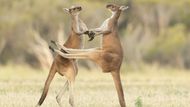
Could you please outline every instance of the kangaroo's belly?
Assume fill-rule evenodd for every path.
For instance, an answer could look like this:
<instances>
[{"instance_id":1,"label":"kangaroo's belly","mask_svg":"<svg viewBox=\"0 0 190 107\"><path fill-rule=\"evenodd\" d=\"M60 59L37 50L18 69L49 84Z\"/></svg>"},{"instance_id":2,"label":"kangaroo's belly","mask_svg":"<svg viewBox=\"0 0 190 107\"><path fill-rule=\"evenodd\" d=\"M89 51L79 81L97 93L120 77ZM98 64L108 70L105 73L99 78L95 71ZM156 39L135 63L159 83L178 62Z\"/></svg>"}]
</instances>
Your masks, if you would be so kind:
<instances>
[{"instance_id":1,"label":"kangaroo's belly","mask_svg":"<svg viewBox=\"0 0 190 107\"><path fill-rule=\"evenodd\" d=\"M73 70L73 73L74 71L77 75L78 70L77 63L75 59L68 59L63 57L59 55L58 54L55 58L55 60L57 71L59 74L63 76L63 74L64 76L66 72L67 74L68 70Z\"/></svg>"},{"instance_id":2,"label":"kangaroo's belly","mask_svg":"<svg viewBox=\"0 0 190 107\"><path fill-rule=\"evenodd\" d=\"M118 55L120 54L110 53L104 53L100 54L98 58L95 59L97 64L102 68L102 71L106 73L107 72L116 71L114 70L119 70L120 67L122 62L122 56Z\"/></svg>"}]
</instances>

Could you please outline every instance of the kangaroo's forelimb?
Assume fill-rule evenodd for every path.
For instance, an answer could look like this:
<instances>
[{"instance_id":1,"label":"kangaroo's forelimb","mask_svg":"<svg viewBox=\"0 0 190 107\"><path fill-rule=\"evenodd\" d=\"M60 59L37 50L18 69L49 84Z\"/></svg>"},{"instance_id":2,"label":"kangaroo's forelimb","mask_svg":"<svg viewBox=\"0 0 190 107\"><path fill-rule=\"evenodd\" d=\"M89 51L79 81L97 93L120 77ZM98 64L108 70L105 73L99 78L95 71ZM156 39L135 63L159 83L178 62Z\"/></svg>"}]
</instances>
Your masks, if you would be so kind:
<instances>
[{"instance_id":1,"label":"kangaroo's forelimb","mask_svg":"<svg viewBox=\"0 0 190 107\"><path fill-rule=\"evenodd\" d=\"M59 50L63 50L67 52L68 53L73 54L86 52L93 51L101 51L101 48L97 47L98 48L83 49L78 49L66 48L65 46L61 45L57 42L53 41L50 41L55 45L55 47L56 45ZM49 45L51 51L52 50L54 53L54 48L53 48L50 46Z\"/></svg>"},{"instance_id":2,"label":"kangaroo's forelimb","mask_svg":"<svg viewBox=\"0 0 190 107\"><path fill-rule=\"evenodd\" d=\"M102 50L98 50L94 49L95 50L91 49L93 50L86 49L83 49L83 52L81 49L80 52L76 51L78 49L71 49L70 52L72 53L64 53L61 51L57 49L54 49L53 47L53 51L65 58L72 59L89 59L93 52L94 53L102 53Z\"/></svg>"},{"instance_id":3,"label":"kangaroo's forelimb","mask_svg":"<svg viewBox=\"0 0 190 107\"><path fill-rule=\"evenodd\" d=\"M105 25L103 24L101 27L93 29L91 29L89 30L95 33L95 35L104 35L108 34L112 32L111 29L112 28L104 28Z\"/></svg>"}]
</instances>

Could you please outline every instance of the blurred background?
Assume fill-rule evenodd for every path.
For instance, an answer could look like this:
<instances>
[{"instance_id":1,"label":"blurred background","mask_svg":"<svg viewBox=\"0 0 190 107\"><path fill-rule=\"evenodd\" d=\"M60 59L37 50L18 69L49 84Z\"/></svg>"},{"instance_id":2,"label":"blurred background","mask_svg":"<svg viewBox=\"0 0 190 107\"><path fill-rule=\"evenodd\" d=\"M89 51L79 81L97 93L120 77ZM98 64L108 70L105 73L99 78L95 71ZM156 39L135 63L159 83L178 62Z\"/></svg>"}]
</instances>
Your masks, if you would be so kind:
<instances>
[{"instance_id":1,"label":"blurred background","mask_svg":"<svg viewBox=\"0 0 190 107\"><path fill-rule=\"evenodd\" d=\"M190 66L190 0L105 0L0 0L0 87L0 102L0 106L5 107L29 107L36 104L43 88L43 84L48 74L54 55L48 48L51 39L64 43L67 39L70 31L71 21L70 15L64 12L61 8L69 7L73 5L80 5L84 8L80 15L81 19L87 24L88 28L92 28L99 27L105 19L109 17L112 14L104 7L108 3L115 3L121 5L128 5L130 8L121 14L118 25L120 38L124 52L124 58L121 71L122 75L122 79L124 86L124 90L129 107L142 107L143 104L146 107L185 107L190 106L188 102L190 102L190 88L189 84ZM78 101L79 107L106 107L110 106L110 99L114 106L118 105L117 97L111 77L96 71L102 71L95 64L89 61L79 61L79 74L77 79L76 88L78 95ZM54 94L59 90L62 83L62 79L58 77L52 87L50 94L45 103L45 107L51 107L56 105L55 96ZM92 42L88 42L88 37L86 37L85 48L100 47L100 38L96 37ZM31 99L27 99L29 95Z\"/></svg>"},{"instance_id":2,"label":"blurred background","mask_svg":"<svg viewBox=\"0 0 190 107\"><path fill-rule=\"evenodd\" d=\"M70 29L71 20L69 15L62 10L63 7L69 7L77 4L83 6L83 10L80 15L89 28L99 27L104 20L111 15L105 8L106 3L115 3L129 6L130 8L122 13L118 23L119 29L120 37L125 53L125 58L123 66L127 66L133 69L139 69L143 64L150 65L155 64L158 66L162 67L168 66L177 68L188 69L190 68L190 19L190 12L189 10L190 0L181 0L180 2L177 0L118 0L113 1L109 0L70 0L20 0L0 0L0 64L3 65L11 64L28 65L34 68L46 68L50 66L53 58L51 51L49 51L48 46L50 40L56 40L62 43L67 39ZM90 43L87 40L85 48L91 47L95 47L100 43L98 38ZM81 65L90 69L90 65L85 61Z\"/></svg>"}]
</instances>

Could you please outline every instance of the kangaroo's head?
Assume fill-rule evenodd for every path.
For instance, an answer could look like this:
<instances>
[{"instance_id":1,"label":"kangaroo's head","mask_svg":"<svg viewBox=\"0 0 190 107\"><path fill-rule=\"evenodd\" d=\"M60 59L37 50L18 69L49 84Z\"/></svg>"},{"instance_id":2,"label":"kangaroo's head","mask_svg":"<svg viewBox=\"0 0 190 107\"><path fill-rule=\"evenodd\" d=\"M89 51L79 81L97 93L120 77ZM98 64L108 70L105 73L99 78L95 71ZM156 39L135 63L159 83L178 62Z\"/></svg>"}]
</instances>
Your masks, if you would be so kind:
<instances>
[{"instance_id":1,"label":"kangaroo's head","mask_svg":"<svg viewBox=\"0 0 190 107\"><path fill-rule=\"evenodd\" d=\"M115 12L119 11L123 11L129 8L127 7L129 6L121 6L114 4L108 4L107 3L106 8L112 12L112 13Z\"/></svg>"},{"instance_id":2,"label":"kangaroo's head","mask_svg":"<svg viewBox=\"0 0 190 107\"><path fill-rule=\"evenodd\" d=\"M82 7L80 6L72 6L69 8L64 8L64 10L68 13L72 15L77 15L82 11Z\"/></svg>"}]
</instances>

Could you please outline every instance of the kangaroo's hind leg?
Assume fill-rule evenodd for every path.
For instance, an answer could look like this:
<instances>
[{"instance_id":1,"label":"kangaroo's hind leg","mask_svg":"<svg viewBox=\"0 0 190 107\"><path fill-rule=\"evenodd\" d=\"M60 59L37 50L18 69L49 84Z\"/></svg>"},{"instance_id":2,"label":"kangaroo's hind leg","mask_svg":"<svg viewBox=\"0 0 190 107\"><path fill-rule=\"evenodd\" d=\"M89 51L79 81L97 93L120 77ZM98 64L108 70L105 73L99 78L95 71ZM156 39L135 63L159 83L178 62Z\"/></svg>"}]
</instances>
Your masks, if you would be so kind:
<instances>
[{"instance_id":1,"label":"kangaroo's hind leg","mask_svg":"<svg viewBox=\"0 0 190 107\"><path fill-rule=\"evenodd\" d=\"M77 74L77 69L73 66L66 75L67 79L68 77L69 87L69 102L72 107L75 107L74 96L74 86L75 78Z\"/></svg>"},{"instance_id":2,"label":"kangaroo's hind leg","mask_svg":"<svg viewBox=\"0 0 190 107\"><path fill-rule=\"evenodd\" d=\"M47 95L49 88L51 82L55 75L57 71L56 70L56 66L54 61L49 72L49 74L45 83L45 85L40 99L36 107L40 106L44 101Z\"/></svg>"},{"instance_id":3,"label":"kangaroo's hind leg","mask_svg":"<svg viewBox=\"0 0 190 107\"><path fill-rule=\"evenodd\" d=\"M61 99L64 94L68 88L69 82L68 84L68 80L67 80L64 85L63 87L58 94L56 98L57 102L58 103L60 107L64 107L63 106L61 102Z\"/></svg>"},{"instance_id":4,"label":"kangaroo's hind leg","mask_svg":"<svg viewBox=\"0 0 190 107\"><path fill-rule=\"evenodd\" d=\"M63 88L57 96L56 98L58 103L60 107L64 107L63 106L61 103L61 99L65 92L68 87L69 91L69 102L72 107L73 107L75 106L74 101L74 84L75 78L77 74L77 69L75 61L71 61L71 65L70 63L68 67L66 70L67 71L63 71L63 75L65 76L67 80Z\"/></svg>"},{"instance_id":5,"label":"kangaroo's hind leg","mask_svg":"<svg viewBox=\"0 0 190 107\"><path fill-rule=\"evenodd\" d=\"M118 69L117 71L112 71L111 73L114 81L118 96L120 105L122 107L126 107L124 95L121 81L120 77L120 73Z\"/></svg>"},{"instance_id":6,"label":"kangaroo's hind leg","mask_svg":"<svg viewBox=\"0 0 190 107\"><path fill-rule=\"evenodd\" d=\"M63 104L61 103L61 99L67 90L68 88L70 91L70 84L73 79L74 82L75 76L76 76L78 72L77 63L73 60L71 60L70 65L65 69L60 69L65 71L61 71L64 72L64 76L65 75L67 80L64 85L63 87L58 94L56 98L57 101L60 107L63 107Z\"/></svg>"}]
</instances>

